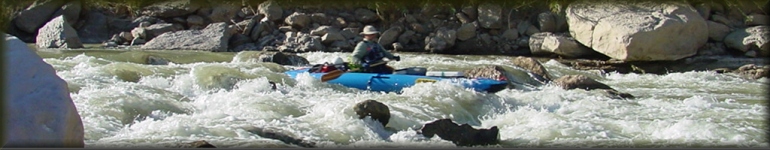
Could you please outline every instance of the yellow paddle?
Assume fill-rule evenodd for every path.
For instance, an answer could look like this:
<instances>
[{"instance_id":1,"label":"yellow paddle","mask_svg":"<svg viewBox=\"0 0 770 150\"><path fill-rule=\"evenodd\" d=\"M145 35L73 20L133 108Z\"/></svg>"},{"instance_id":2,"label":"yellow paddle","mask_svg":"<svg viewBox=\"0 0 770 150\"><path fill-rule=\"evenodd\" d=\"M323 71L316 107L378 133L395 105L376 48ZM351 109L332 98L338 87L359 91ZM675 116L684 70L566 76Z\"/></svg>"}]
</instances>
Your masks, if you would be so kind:
<instances>
[{"instance_id":1,"label":"yellow paddle","mask_svg":"<svg viewBox=\"0 0 770 150\"><path fill-rule=\"evenodd\" d=\"M328 72L321 77L321 82L324 82L335 79L339 77L346 72L341 70L336 70ZM370 65L370 67L378 66L379 65L385 64L389 61L384 61ZM356 71L360 70L360 68L359 68L355 68L357 69L352 69L347 72Z\"/></svg>"}]
</instances>

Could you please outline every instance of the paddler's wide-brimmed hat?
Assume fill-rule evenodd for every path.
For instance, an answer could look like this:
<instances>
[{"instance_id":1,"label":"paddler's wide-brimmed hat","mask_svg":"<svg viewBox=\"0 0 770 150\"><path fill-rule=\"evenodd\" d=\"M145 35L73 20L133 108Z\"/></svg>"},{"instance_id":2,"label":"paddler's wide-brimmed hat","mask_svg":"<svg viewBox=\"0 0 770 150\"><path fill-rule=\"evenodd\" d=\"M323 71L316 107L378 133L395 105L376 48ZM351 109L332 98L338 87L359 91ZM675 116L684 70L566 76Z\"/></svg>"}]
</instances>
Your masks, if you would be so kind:
<instances>
[{"instance_id":1,"label":"paddler's wide-brimmed hat","mask_svg":"<svg viewBox=\"0 0 770 150\"><path fill-rule=\"evenodd\" d=\"M375 34L379 34L379 30L378 32L377 29L371 25L366 25L368 26L365 26L360 34L363 35Z\"/></svg>"}]
</instances>

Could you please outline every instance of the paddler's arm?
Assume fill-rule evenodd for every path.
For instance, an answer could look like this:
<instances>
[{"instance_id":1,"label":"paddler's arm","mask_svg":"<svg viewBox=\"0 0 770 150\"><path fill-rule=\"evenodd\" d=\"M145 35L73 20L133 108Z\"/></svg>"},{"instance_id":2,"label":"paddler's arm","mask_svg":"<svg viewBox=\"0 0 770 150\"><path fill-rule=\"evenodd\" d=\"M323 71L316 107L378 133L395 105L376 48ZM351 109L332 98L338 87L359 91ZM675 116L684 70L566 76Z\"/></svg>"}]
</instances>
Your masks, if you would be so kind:
<instances>
[{"instance_id":1,"label":"paddler's arm","mask_svg":"<svg viewBox=\"0 0 770 150\"><path fill-rule=\"evenodd\" d=\"M351 64L359 65L362 63L360 62L363 57L365 57L368 51L366 49L366 44L363 42L359 42L352 53L350 60L349 60Z\"/></svg>"},{"instance_id":2,"label":"paddler's arm","mask_svg":"<svg viewBox=\"0 0 770 150\"><path fill-rule=\"evenodd\" d=\"M381 52L385 54L383 55L391 60L395 59L396 56L395 56L387 50L385 49L384 48L382 45L378 44L375 44L382 50Z\"/></svg>"}]
</instances>

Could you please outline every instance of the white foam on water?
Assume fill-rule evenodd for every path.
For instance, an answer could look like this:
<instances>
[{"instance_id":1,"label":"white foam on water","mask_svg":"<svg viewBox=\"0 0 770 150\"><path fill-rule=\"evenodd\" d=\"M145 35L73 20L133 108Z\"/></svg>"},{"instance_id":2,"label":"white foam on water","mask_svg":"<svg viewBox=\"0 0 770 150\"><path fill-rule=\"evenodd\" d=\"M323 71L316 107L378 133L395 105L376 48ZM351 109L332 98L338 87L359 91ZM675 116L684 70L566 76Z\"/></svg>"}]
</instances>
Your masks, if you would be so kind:
<instances>
[{"instance_id":1,"label":"white foam on water","mask_svg":"<svg viewBox=\"0 0 770 150\"><path fill-rule=\"evenodd\" d=\"M427 138L414 132L424 124L443 118L449 118L458 123L466 123L476 128L488 128L496 125L500 130L501 144L482 147L606 147L619 146L664 147L682 145L758 147L767 147L766 124L766 84L729 75L700 72L673 73L665 75L601 73L572 70L550 60L543 65L554 75L579 74L587 75L620 91L635 95L636 99L612 99L599 91L565 90L553 85L538 86L532 90L508 89L495 93L476 92L447 82L422 83L406 88L400 94L366 91L323 82L302 73L294 80L277 71L282 68L251 62L172 64L158 66L131 64L139 70L150 70L136 82L125 81L105 71L116 62L84 55L77 55L72 57L59 59L49 58L45 60L57 69L57 74L79 90L70 94L83 120L86 136L86 147L167 147L196 140L205 140L219 147L247 148L268 147L298 147L277 140L261 137L244 129L248 127L269 128L300 139L316 142L316 146L326 148L394 148L427 147L454 148L455 144L437 137ZM469 68L481 65L511 65L509 58L402 54L402 61L388 63L397 68L419 65L434 69ZM352 108L359 102L368 99L376 100L388 106L391 114L390 122L385 127L369 118L359 119ZM300 54L312 63L339 56L347 60L347 53L317 53ZM225 71L204 72L212 66ZM272 90L269 81L277 81L277 90Z\"/></svg>"}]
</instances>

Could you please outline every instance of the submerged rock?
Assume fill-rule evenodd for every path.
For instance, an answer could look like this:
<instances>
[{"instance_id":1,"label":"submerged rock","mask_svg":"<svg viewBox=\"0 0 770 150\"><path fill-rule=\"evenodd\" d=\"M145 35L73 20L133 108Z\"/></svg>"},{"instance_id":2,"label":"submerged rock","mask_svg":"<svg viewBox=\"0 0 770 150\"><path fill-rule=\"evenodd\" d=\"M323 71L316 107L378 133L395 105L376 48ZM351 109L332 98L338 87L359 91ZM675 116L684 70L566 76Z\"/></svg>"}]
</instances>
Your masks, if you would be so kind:
<instances>
[{"instance_id":1,"label":"submerged rock","mask_svg":"<svg viewBox=\"0 0 770 150\"><path fill-rule=\"evenodd\" d=\"M261 137L279 140L287 144L291 144L299 146L308 148L312 148L316 147L316 143L311 141L307 141L300 138L293 137L287 134L285 134L273 129L269 129L256 127L251 126L253 127L247 127L243 129L247 131L258 135Z\"/></svg>"},{"instance_id":2,"label":"submerged rock","mask_svg":"<svg viewBox=\"0 0 770 150\"><path fill-rule=\"evenodd\" d=\"M215 148L217 147L213 145L204 140L200 140L198 141L191 142L189 143L184 143L186 144L179 146L182 148Z\"/></svg>"},{"instance_id":3,"label":"submerged rock","mask_svg":"<svg viewBox=\"0 0 770 150\"><path fill-rule=\"evenodd\" d=\"M499 130L496 125L488 129L475 129L469 125L465 124L459 125L455 123L450 119L440 119L433 122L425 124L420 130L420 133L424 136L430 138L437 134L441 139L452 141L455 144L459 146L491 145L498 144L500 140L499 137Z\"/></svg>"},{"instance_id":4,"label":"submerged rock","mask_svg":"<svg viewBox=\"0 0 770 150\"><path fill-rule=\"evenodd\" d=\"M519 57L514 58L512 61L515 65L529 71L530 72L534 74L537 80L543 83L547 83L551 81L553 79L552 78L545 68L546 67L543 67L541 63L533 58L529 57L517 56Z\"/></svg>"},{"instance_id":5,"label":"submerged rock","mask_svg":"<svg viewBox=\"0 0 770 150\"><path fill-rule=\"evenodd\" d=\"M764 65L766 66L760 66L753 64L748 64L743 66L742 66L737 69L732 71L732 73L734 73L748 79L758 79L763 77L768 78L766 77L770 77L770 66Z\"/></svg>"},{"instance_id":6,"label":"submerged rock","mask_svg":"<svg viewBox=\"0 0 770 150\"><path fill-rule=\"evenodd\" d=\"M583 75L566 75L552 81L557 85L567 90L574 89L594 90L596 89L605 90L606 94L607 94L611 97L620 98L633 98L633 96L627 93L618 92L618 91L605 84L602 83Z\"/></svg>"},{"instance_id":7,"label":"submerged rock","mask_svg":"<svg viewBox=\"0 0 770 150\"><path fill-rule=\"evenodd\" d=\"M362 119L366 117L366 116L370 116L372 120L374 120L378 121L382 123L383 127L387 125L391 116L389 110L389 108L384 104L375 100L366 100L356 104L354 107L354 110L359 117L359 119Z\"/></svg>"}]
</instances>

